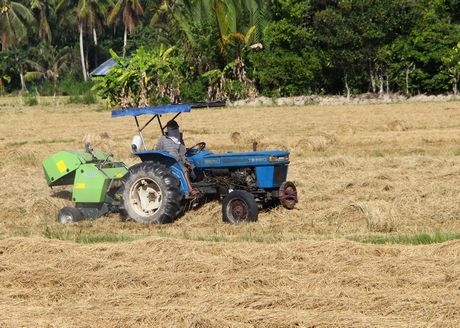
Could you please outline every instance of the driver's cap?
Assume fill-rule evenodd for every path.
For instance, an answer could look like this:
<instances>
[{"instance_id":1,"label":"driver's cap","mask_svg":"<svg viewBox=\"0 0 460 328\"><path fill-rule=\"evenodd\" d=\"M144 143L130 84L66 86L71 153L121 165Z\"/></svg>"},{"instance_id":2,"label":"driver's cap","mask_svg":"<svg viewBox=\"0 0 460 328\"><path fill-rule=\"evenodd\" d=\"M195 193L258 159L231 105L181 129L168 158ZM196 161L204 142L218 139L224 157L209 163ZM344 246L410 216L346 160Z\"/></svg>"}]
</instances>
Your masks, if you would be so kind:
<instances>
[{"instance_id":1,"label":"driver's cap","mask_svg":"<svg viewBox=\"0 0 460 328\"><path fill-rule=\"evenodd\" d=\"M166 127L172 129L178 129L179 127L178 123L174 120L171 120L167 122Z\"/></svg>"}]
</instances>

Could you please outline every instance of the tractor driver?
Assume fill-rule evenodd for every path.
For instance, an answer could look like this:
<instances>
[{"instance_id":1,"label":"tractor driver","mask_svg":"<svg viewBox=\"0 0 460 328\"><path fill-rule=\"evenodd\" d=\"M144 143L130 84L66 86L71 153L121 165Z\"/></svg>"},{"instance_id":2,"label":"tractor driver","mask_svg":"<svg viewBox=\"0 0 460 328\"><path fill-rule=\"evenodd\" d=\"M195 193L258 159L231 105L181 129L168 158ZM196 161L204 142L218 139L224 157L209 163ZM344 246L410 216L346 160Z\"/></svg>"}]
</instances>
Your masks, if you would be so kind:
<instances>
[{"instance_id":1,"label":"tractor driver","mask_svg":"<svg viewBox=\"0 0 460 328\"><path fill-rule=\"evenodd\" d=\"M159 139L155 149L167 152L176 158L182 169L186 178L188 186L192 196L198 195L198 191L192 187L189 174L188 169L191 169L191 165L186 159L186 148L182 141L181 133L180 132L178 123L174 120L169 120L166 125L167 130L166 134Z\"/></svg>"}]
</instances>

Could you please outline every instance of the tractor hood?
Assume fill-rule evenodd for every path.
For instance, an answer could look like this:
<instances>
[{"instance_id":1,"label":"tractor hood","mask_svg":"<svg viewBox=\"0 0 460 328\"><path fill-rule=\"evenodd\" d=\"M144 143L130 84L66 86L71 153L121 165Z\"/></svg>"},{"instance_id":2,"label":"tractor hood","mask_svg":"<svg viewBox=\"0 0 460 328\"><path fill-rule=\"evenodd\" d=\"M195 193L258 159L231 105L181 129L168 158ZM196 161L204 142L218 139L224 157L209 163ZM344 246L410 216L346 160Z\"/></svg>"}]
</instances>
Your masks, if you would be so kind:
<instances>
[{"instance_id":1,"label":"tractor hood","mask_svg":"<svg viewBox=\"0 0 460 328\"><path fill-rule=\"evenodd\" d=\"M237 152L232 152L221 154L216 154L208 151L204 151L190 157L189 160L196 166L202 168L207 168L238 167L258 166L280 164L289 164L289 151L266 150L268 151Z\"/></svg>"}]
</instances>

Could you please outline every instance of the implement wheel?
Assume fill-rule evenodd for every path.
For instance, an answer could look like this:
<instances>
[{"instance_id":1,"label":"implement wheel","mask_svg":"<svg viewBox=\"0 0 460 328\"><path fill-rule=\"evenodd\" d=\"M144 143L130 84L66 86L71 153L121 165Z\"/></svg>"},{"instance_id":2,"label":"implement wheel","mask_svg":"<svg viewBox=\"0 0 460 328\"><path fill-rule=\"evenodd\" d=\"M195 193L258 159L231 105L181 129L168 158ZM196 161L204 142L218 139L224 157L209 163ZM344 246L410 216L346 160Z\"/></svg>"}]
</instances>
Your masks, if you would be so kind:
<instances>
[{"instance_id":1,"label":"implement wheel","mask_svg":"<svg viewBox=\"0 0 460 328\"><path fill-rule=\"evenodd\" d=\"M67 206L59 210L58 216L58 220L60 223L65 224L79 221L83 219L83 215L82 214L78 209L74 207L69 207Z\"/></svg>"},{"instance_id":2,"label":"implement wheel","mask_svg":"<svg viewBox=\"0 0 460 328\"><path fill-rule=\"evenodd\" d=\"M171 174L170 170L161 164L152 162L145 162L133 166L129 169L129 173L124 179L124 183L122 195L123 201L123 208L129 218L141 223L165 223L172 222L181 212L181 204L184 196L179 187L179 180Z\"/></svg>"},{"instance_id":3,"label":"implement wheel","mask_svg":"<svg viewBox=\"0 0 460 328\"><path fill-rule=\"evenodd\" d=\"M251 193L241 190L234 190L227 195L223 200L222 207L223 220L233 224L237 224L246 221L250 222L257 221L258 215L258 207L253 195Z\"/></svg>"}]
</instances>

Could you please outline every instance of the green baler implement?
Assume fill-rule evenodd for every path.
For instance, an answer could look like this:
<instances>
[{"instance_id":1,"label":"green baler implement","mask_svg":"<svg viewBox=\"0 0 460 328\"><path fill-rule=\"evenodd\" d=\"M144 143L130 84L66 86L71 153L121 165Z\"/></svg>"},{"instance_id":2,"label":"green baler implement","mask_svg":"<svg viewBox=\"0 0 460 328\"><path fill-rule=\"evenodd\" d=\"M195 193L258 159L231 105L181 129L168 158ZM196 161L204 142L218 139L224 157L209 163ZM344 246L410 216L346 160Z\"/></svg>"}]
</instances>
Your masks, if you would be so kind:
<instances>
[{"instance_id":1,"label":"green baler implement","mask_svg":"<svg viewBox=\"0 0 460 328\"><path fill-rule=\"evenodd\" d=\"M111 161L112 155L108 153L98 150L93 150L88 147L85 151L61 151L54 154L45 159L42 164L47 183L50 187L68 185L73 185L72 192L72 201L76 203L76 210L69 211L68 207L63 208L59 213L59 220L64 223L71 221L76 221L84 217L95 218L113 210L118 210L119 202L115 198L115 192L119 188L121 179L125 176L128 171L124 163Z\"/></svg>"},{"instance_id":2,"label":"green baler implement","mask_svg":"<svg viewBox=\"0 0 460 328\"><path fill-rule=\"evenodd\" d=\"M107 189L111 181L117 180L123 177L127 171L124 166L109 168L99 168L93 164L82 164L76 171L73 188L72 199L74 202L83 203L99 203L104 202Z\"/></svg>"},{"instance_id":3,"label":"green baler implement","mask_svg":"<svg viewBox=\"0 0 460 328\"><path fill-rule=\"evenodd\" d=\"M60 151L50 156L43 161L43 167L48 186L67 185L72 184L76 169L82 164L100 162L106 160L110 155L110 154L97 150L92 152L92 154L85 151L66 150L68 151Z\"/></svg>"}]
</instances>

